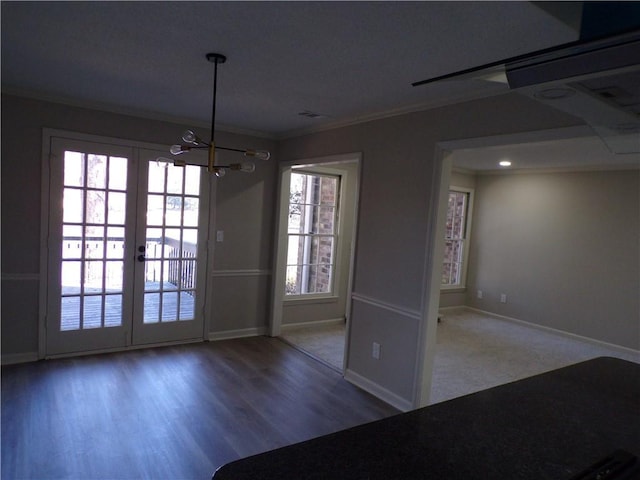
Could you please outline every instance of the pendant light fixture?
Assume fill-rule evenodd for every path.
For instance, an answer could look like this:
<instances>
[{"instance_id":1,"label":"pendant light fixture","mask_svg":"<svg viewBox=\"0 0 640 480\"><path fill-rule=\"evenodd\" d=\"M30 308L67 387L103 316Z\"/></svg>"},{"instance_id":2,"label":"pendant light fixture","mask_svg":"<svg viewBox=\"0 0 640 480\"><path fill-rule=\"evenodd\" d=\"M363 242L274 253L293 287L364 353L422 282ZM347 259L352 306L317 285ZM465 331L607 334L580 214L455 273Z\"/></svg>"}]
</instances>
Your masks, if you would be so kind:
<instances>
[{"instance_id":1,"label":"pendant light fixture","mask_svg":"<svg viewBox=\"0 0 640 480\"><path fill-rule=\"evenodd\" d=\"M270 159L270 152L264 150L242 149L225 147L216 145L214 140L215 130L216 105L217 89L217 74L218 64L226 63L226 56L216 53L208 53L206 57L208 61L214 63L213 99L211 125L210 141L206 142L201 139L191 130L185 131L182 137L183 144L176 144L171 147L170 152L175 156L180 155L195 149L208 149L208 160L207 169L209 173L215 173L216 176L220 177L224 176L227 170L238 171L248 173L252 173L255 169L255 163L248 161L223 165L216 165L216 150L222 150L242 153L246 156L266 160ZM195 165L205 167L202 165L188 162L178 158L173 158L173 164L177 166Z\"/></svg>"}]
</instances>

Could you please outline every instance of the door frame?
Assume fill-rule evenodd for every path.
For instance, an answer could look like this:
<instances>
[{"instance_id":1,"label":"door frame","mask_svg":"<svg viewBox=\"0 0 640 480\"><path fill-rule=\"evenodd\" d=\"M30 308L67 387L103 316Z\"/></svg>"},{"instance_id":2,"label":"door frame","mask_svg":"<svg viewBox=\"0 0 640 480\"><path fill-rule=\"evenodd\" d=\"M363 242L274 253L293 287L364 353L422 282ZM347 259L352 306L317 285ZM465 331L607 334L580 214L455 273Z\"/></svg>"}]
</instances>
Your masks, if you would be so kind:
<instances>
[{"instance_id":1,"label":"door frame","mask_svg":"<svg viewBox=\"0 0 640 480\"><path fill-rule=\"evenodd\" d=\"M434 149L433 175L427 220L427 232L425 250L425 263L423 272L422 318L419 325L417 351L413 395L413 408L420 408L429 404L433 370L435 361L435 349L437 337L437 326L441 284L441 266L444 255L444 239L449 187L456 150L505 145L512 145L551 140L582 137L594 137L590 127L579 125L575 126L538 130L532 130L518 133L493 135L438 142Z\"/></svg>"},{"instance_id":2,"label":"door frame","mask_svg":"<svg viewBox=\"0 0 640 480\"><path fill-rule=\"evenodd\" d=\"M348 163L356 165L354 201L354 222L350 233L351 239L348 257L349 271L347 280L345 314L346 319L345 348L343 362L343 372L346 368L348 357L352 295L354 274L360 190L362 157L361 152L310 158L280 163L278 178L278 194L277 213L274 246L272 297L269 327L269 335L275 337L281 334L283 310L287 256L287 248L288 238L287 234L290 179L293 167L326 167L339 169L340 165Z\"/></svg>"},{"instance_id":3,"label":"door frame","mask_svg":"<svg viewBox=\"0 0 640 480\"><path fill-rule=\"evenodd\" d=\"M121 347L81 352L47 355L47 314L49 263L48 253L50 246L49 236L50 220L49 216L51 187L51 143L53 137L67 138L71 140L110 144L138 149L158 150L166 151L168 156L169 145L146 142L128 139L124 139L51 128L43 128L42 137L41 211L40 232L40 259L38 325L38 359L76 356L151 347L161 345L190 343L208 340L211 317L211 280L208 275L204 275L205 283L201 288L204 296L202 337L195 340L164 342L157 344L129 345ZM207 272L213 271L213 253L212 242L215 226L215 204L216 182L210 175L208 181L204 182L208 189L209 198L207 205L202 205L209 211L204 252L203 265ZM206 159L203 155L203 159L194 158L194 162L206 165ZM133 161L139 160L134 156Z\"/></svg>"}]
</instances>

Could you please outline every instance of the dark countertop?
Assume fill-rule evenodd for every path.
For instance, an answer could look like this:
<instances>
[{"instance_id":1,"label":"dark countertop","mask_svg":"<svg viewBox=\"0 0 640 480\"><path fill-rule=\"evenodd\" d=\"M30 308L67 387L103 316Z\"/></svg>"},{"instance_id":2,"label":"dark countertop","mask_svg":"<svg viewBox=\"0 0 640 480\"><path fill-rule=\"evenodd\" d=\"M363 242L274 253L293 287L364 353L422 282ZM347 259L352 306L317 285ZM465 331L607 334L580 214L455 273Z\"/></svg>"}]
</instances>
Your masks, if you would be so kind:
<instances>
[{"instance_id":1,"label":"dark countertop","mask_svg":"<svg viewBox=\"0 0 640 480\"><path fill-rule=\"evenodd\" d=\"M215 473L214 480L323 479L424 479L471 480L475 479L538 480L567 480L618 448L640 457L640 365L618 359L602 357L441 403L229 463Z\"/></svg>"}]
</instances>

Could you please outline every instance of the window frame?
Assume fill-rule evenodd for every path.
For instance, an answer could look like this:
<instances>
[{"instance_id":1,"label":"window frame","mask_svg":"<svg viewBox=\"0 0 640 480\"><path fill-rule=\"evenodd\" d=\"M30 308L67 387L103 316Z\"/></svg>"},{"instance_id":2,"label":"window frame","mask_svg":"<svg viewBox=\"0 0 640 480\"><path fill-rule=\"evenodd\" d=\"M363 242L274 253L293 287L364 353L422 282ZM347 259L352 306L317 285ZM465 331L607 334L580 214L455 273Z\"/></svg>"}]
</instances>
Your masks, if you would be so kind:
<instances>
[{"instance_id":1,"label":"window frame","mask_svg":"<svg viewBox=\"0 0 640 480\"><path fill-rule=\"evenodd\" d=\"M449 292L462 291L466 291L467 285L468 261L469 257L470 243L472 228L474 193L473 188L450 185L448 189L448 194L452 192L459 193L463 193L467 195L467 200L466 209L464 217L464 234L462 238L462 258L460 272L460 281L456 284L441 284L441 290ZM444 268L445 259L443 250L443 258L441 268ZM449 215L449 210L447 205L447 214L445 218L445 222ZM446 224L445 227L445 246L448 239L446 236ZM449 195L446 196L448 201Z\"/></svg>"},{"instance_id":2,"label":"window frame","mask_svg":"<svg viewBox=\"0 0 640 480\"><path fill-rule=\"evenodd\" d=\"M291 175L298 174L306 176L336 178L336 187L335 192L336 198L334 203L333 234L319 233L289 233L287 228L286 237L287 251L291 237L308 237L312 243L314 238L328 237L332 237L332 242L331 269L329 287L328 292L294 293L287 293L285 288L283 299L284 302L293 302L312 299L332 299L336 298L335 289L338 275L337 268L337 257L339 254L339 243L341 223L341 217L340 213L343 183L342 175L333 173L328 173L298 168L292 169ZM308 266L313 265L308 263L297 264L290 264L286 261L285 266L285 272L289 266ZM291 208L292 203L289 200L287 208ZM289 189L291 191L291 183Z\"/></svg>"}]
</instances>

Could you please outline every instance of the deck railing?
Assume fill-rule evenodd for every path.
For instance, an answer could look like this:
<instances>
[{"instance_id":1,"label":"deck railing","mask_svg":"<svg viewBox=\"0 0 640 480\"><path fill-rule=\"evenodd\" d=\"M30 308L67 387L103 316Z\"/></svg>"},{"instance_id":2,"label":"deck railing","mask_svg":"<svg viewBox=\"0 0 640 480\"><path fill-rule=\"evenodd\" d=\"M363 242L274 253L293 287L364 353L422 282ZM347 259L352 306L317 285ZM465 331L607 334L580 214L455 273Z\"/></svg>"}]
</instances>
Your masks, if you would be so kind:
<instances>
[{"instance_id":1,"label":"deck railing","mask_svg":"<svg viewBox=\"0 0 640 480\"><path fill-rule=\"evenodd\" d=\"M147 260L145 264L145 281L156 282L166 281L182 290L193 290L196 285L196 266L197 244L183 240L181 249L179 240L166 236L163 237L146 238L145 255ZM77 237L69 236L63 238L63 251L72 252L78 252L73 254L63 254L63 259L82 259L82 248L90 249L95 252L102 252L107 242L107 249L124 250L124 237ZM123 258L123 255L109 255L107 250L105 259ZM161 275L161 267L158 262L165 260L165 272ZM103 256L98 254L92 257L95 261ZM84 258L91 256L85 254Z\"/></svg>"}]
</instances>

